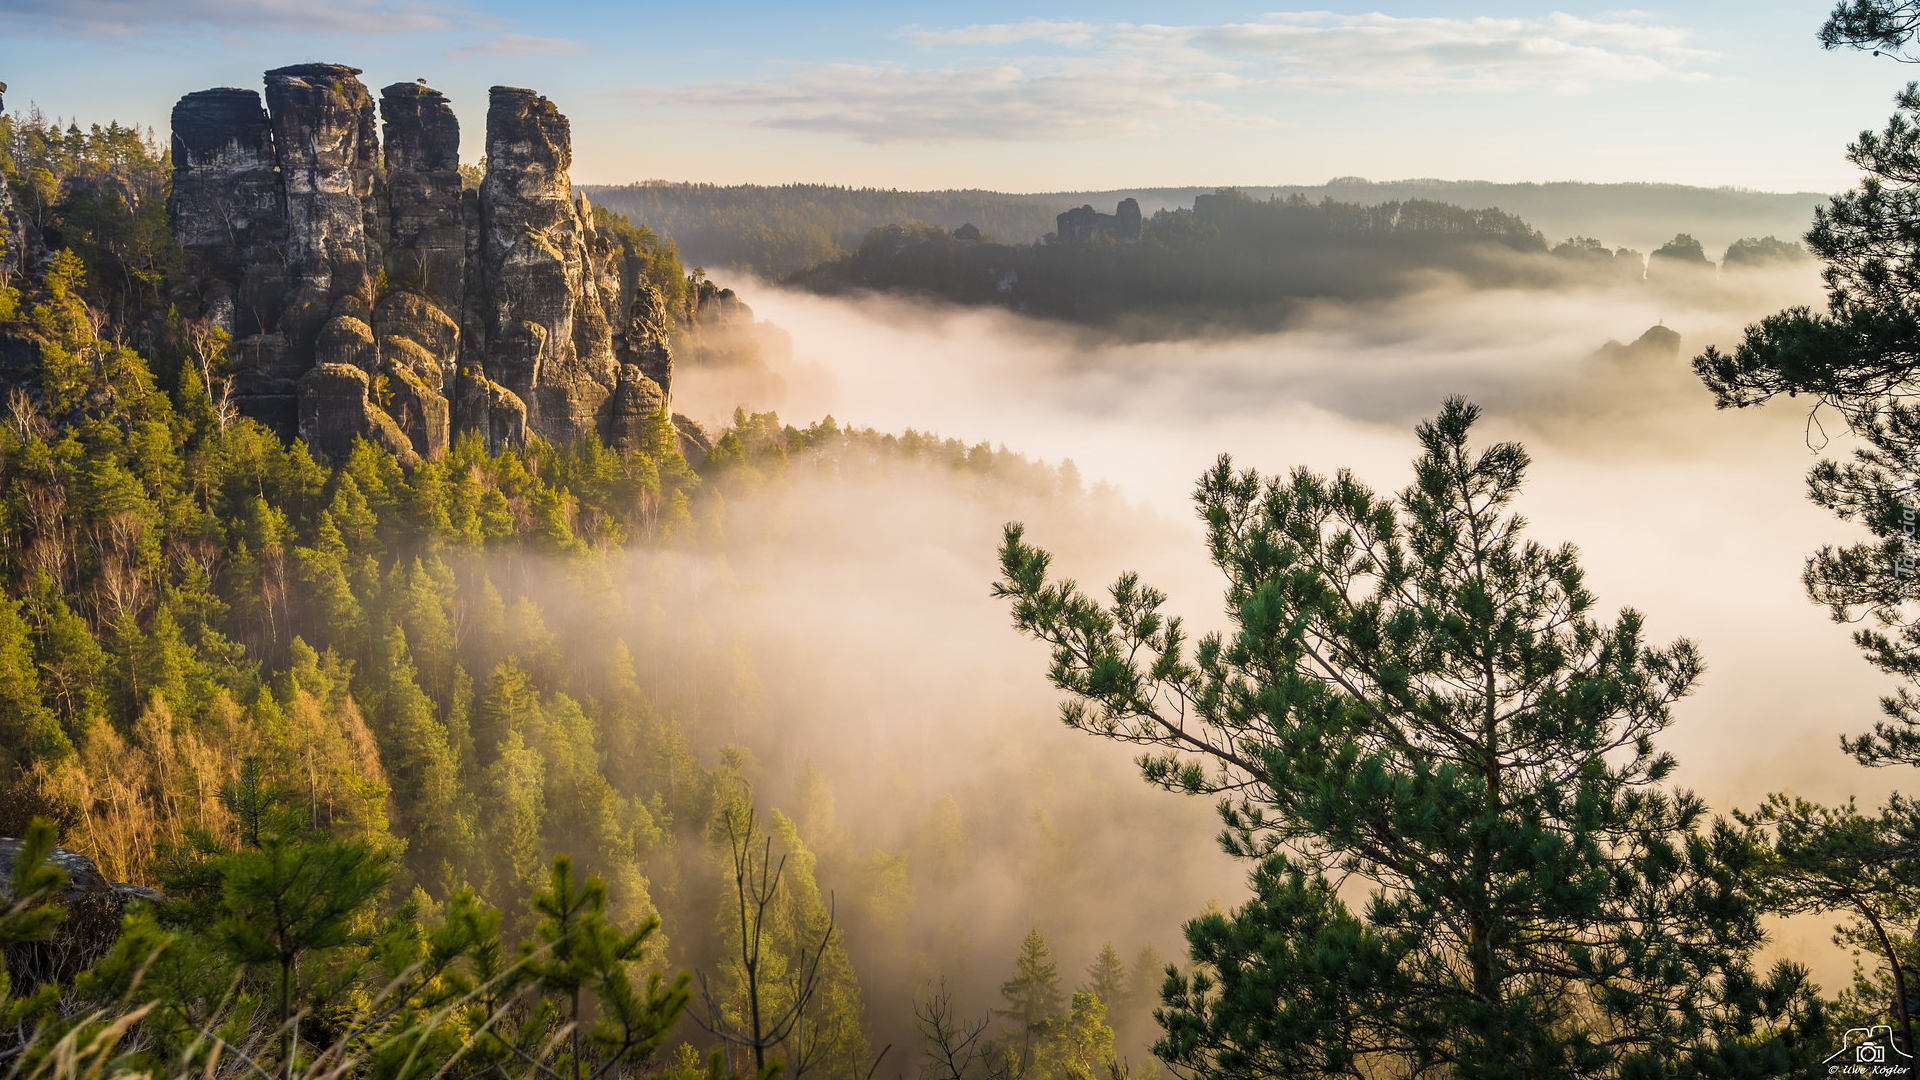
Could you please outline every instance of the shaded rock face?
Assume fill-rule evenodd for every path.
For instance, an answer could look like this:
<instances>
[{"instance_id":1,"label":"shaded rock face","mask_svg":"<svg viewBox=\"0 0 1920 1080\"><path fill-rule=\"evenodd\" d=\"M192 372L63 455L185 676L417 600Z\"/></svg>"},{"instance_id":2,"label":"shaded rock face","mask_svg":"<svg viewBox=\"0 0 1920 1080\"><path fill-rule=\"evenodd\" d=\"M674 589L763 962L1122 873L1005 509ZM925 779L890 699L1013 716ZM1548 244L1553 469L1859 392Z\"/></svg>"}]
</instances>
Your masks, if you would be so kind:
<instances>
[{"instance_id":1,"label":"shaded rock face","mask_svg":"<svg viewBox=\"0 0 1920 1080\"><path fill-rule=\"evenodd\" d=\"M535 437L564 442L593 433L617 447L638 447L669 407L672 363L667 305L623 258L612 236L594 227L592 208L570 190L570 124L552 103L530 90L496 86L490 93L486 143L487 169L478 191L465 190L459 168L460 130L447 97L421 84L401 82L381 89L378 110L354 67L309 63L267 72L265 108L253 91L225 89L188 94L175 109L173 229L195 262L201 311L233 332L234 397L243 411L337 459L358 435L423 458L437 456L462 432L478 431L494 446Z\"/></svg>"},{"instance_id":2,"label":"shaded rock face","mask_svg":"<svg viewBox=\"0 0 1920 1080\"><path fill-rule=\"evenodd\" d=\"M188 94L177 103L172 114L172 156L175 171L168 206L175 236L185 251L203 310L232 333L233 391L258 418L284 432L290 431L296 403L297 367L289 367L279 320L286 301L286 219L285 196L269 118L257 91L225 87Z\"/></svg>"},{"instance_id":3,"label":"shaded rock face","mask_svg":"<svg viewBox=\"0 0 1920 1080\"><path fill-rule=\"evenodd\" d=\"M112 895L124 898L163 899L162 894L153 889L105 879L92 859L79 853L57 847L52 849L48 861L66 872L69 884L59 893L59 899L70 902L98 895ZM17 838L0 837L0 901L11 901L15 859L23 841Z\"/></svg>"},{"instance_id":4,"label":"shaded rock face","mask_svg":"<svg viewBox=\"0 0 1920 1080\"><path fill-rule=\"evenodd\" d=\"M1059 241L1067 243L1087 243L1101 237L1120 243L1135 243L1141 238L1142 216L1137 200L1128 197L1117 204L1115 213L1110 215L1098 212L1088 205L1066 211L1056 216L1056 236Z\"/></svg>"},{"instance_id":5,"label":"shaded rock face","mask_svg":"<svg viewBox=\"0 0 1920 1080\"><path fill-rule=\"evenodd\" d=\"M394 418L416 452L429 457L442 453L451 439L456 376L460 360L460 328L467 288L469 208L463 204L458 123L445 96L421 84L401 83L382 88L380 106L384 129L388 216L384 269L391 291L381 298L372 323L378 338L379 369L396 389Z\"/></svg>"},{"instance_id":6,"label":"shaded rock face","mask_svg":"<svg viewBox=\"0 0 1920 1080\"><path fill-rule=\"evenodd\" d=\"M465 286L466 237L459 166L460 132L449 101L439 92L418 84L403 83L386 86L381 93L389 215L385 270L390 282L418 292L457 312Z\"/></svg>"},{"instance_id":7,"label":"shaded rock face","mask_svg":"<svg viewBox=\"0 0 1920 1080\"><path fill-rule=\"evenodd\" d=\"M373 101L354 67L310 63L267 72L267 100L286 204L288 291L281 323L289 363L304 371L315 363L344 362L348 357L319 351L322 340L339 341L358 335L330 327L334 319L364 319L374 303L379 254L375 239L381 229L376 200L381 183Z\"/></svg>"},{"instance_id":8,"label":"shaded rock face","mask_svg":"<svg viewBox=\"0 0 1920 1080\"><path fill-rule=\"evenodd\" d=\"M309 370L300 381L298 434L314 451L343 462L356 438L364 438L393 452L405 465L419 462L406 435L375 398L372 380L363 368L343 363L322 363Z\"/></svg>"},{"instance_id":9,"label":"shaded rock face","mask_svg":"<svg viewBox=\"0 0 1920 1080\"><path fill-rule=\"evenodd\" d=\"M13 201L10 190L5 183L0 183L0 276L20 270L25 263L26 249L26 226ZM4 113L4 93L7 85L0 81L0 113Z\"/></svg>"},{"instance_id":10,"label":"shaded rock face","mask_svg":"<svg viewBox=\"0 0 1920 1080\"><path fill-rule=\"evenodd\" d=\"M479 195L487 297L483 308L490 376L525 403L531 433L557 441L601 426L617 383L618 369L598 276L589 261L587 204L573 200L568 172L571 161L569 124L552 103L529 90L496 86L491 90L487 124L487 168Z\"/></svg>"},{"instance_id":11,"label":"shaded rock face","mask_svg":"<svg viewBox=\"0 0 1920 1080\"><path fill-rule=\"evenodd\" d=\"M673 357L670 343L671 329L667 304L659 290L649 282L639 281L634 286L632 299L628 305L627 323L617 342L618 358L622 364L635 366L643 374L661 387L670 386L673 374Z\"/></svg>"}]
</instances>

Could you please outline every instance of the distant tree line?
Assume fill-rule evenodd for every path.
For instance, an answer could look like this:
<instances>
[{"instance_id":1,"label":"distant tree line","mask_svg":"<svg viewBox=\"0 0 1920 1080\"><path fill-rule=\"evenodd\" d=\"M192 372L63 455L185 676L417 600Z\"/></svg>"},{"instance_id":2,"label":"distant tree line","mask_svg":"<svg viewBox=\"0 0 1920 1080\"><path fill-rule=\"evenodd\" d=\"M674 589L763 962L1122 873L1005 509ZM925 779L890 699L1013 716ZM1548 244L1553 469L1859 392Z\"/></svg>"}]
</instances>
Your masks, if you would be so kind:
<instances>
[{"instance_id":1,"label":"distant tree line","mask_svg":"<svg viewBox=\"0 0 1920 1080\"><path fill-rule=\"evenodd\" d=\"M1051 233L1035 244L1009 244L925 225L889 225L872 230L853 254L787 276L786 282L825 293L880 291L968 305L988 305L1145 336L1175 336L1212 327L1252 329L1282 325L1308 301L1326 299L1378 300L1429 285L1437 273L1474 287L1547 287L1576 283L1618 284L1646 279L1686 282L1714 266L1695 239L1683 233L1648 257L1580 236L1555 245L1515 215L1418 200L1367 205L1290 198L1257 200L1232 189L1198 197L1192 209L1162 210L1146 220L1138 243L1115 242L1108 236L1073 243ZM1729 268L1746 269L1805 258L1798 244L1769 237L1735 243L1725 257Z\"/></svg>"},{"instance_id":2,"label":"distant tree line","mask_svg":"<svg viewBox=\"0 0 1920 1080\"><path fill-rule=\"evenodd\" d=\"M971 222L990 233L1015 238L1037 237L1050 230L1059 206L1029 197L982 191L919 192L797 184L774 186L651 182L631 185L582 187L592 199L674 238L689 257L711 268L730 268L771 278L833 259L857 247L872 227L891 222L928 222L949 230Z\"/></svg>"}]
</instances>

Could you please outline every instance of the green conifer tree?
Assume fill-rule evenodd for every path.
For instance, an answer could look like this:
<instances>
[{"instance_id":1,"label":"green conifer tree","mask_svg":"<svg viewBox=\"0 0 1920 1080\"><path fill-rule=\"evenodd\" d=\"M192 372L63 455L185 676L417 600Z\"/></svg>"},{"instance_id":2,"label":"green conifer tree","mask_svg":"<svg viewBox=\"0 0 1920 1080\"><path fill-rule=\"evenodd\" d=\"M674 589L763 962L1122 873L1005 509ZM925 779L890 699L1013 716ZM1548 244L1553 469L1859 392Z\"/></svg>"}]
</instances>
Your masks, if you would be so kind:
<instances>
[{"instance_id":1,"label":"green conifer tree","mask_svg":"<svg viewBox=\"0 0 1920 1080\"><path fill-rule=\"evenodd\" d=\"M73 753L73 746L52 712L44 705L29 627L21 615L19 603L10 597L0 597L0 759L20 770L37 761L56 762Z\"/></svg>"},{"instance_id":2,"label":"green conifer tree","mask_svg":"<svg viewBox=\"0 0 1920 1080\"><path fill-rule=\"evenodd\" d=\"M1096 995L1108 1011L1108 1015L1117 1017L1128 1006L1126 972L1123 962L1111 942L1107 942L1087 970L1088 982L1082 987L1085 991Z\"/></svg>"},{"instance_id":3,"label":"green conifer tree","mask_svg":"<svg viewBox=\"0 0 1920 1080\"><path fill-rule=\"evenodd\" d=\"M386 887L390 877L385 856L360 839L301 839L277 830L261 835L259 847L232 853L221 860L223 884L218 934L237 960L273 971L277 1022L284 1026L283 1059L288 1077L294 1076L299 1034L294 1002L300 986L299 964L304 958L346 945L356 920Z\"/></svg>"},{"instance_id":4,"label":"green conifer tree","mask_svg":"<svg viewBox=\"0 0 1920 1080\"><path fill-rule=\"evenodd\" d=\"M1066 1000L1060 985L1058 966L1051 958L1049 948L1037 927L1029 929L1016 958L1012 977L1001 984L1000 991L1005 1006L993 1010L994 1014L1009 1020L1020 1033L1038 1033L1060 1019L1065 1010Z\"/></svg>"},{"instance_id":5,"label":"green conifer tree","mask_svg":"<svg viewBox=\"0 0 1920 1080\"><path fill-rule=\"evenodd\" d=\"M1478 409L1454 398L1419 433L1415 481L1396 498L1378 496L1345 471L1330 480L1304 470L1267 480L1220 460L1196 491L1212 560L1225 572L1232 634L1205 636L1190 653L1180 621L1161 614L1163 595L1123 575L1105 606L1047 575L1049 558L1008 526L998 593L1012 599L1016 626L1048 643L1068 725L1150 748L1140 761L1147 779L1175 791L1219 795L1227 851L1255 862L1254 898L1237 912L1207 914L1187 925L1193 974L1169 978L1161 1057L1209 1078L1299 1077L1430 1070L1460 1077L1602 1076L1739 1061L1796 1067L1795 1023L1811 1023L1805 971L1783 963L1764 979L1750 969L1763 908L1750 883L1758 853L1734 827L1710 823L1698 798L1667 785L1675 762L1653 745L1702 667L1690 642L1657 648L1643 642L1639 613L1598 622L1573 549L1531 543L1510 508L1529 463L1518 444L1468 447ZM1371 898L1356 912L1334 887L1342 879L1368 882Z\"/></svg>"},{"instance_id":6,"label":"green conifer tree","mask_svg":"<svg viewBox=\"0 0 1920 1080\"><path fill-rule=\"evenodd\" d=\"M1865 766L1920 765L1920 566L1920 404L1920 98L1920 84L1910 83L1895 98L1897 111L1881 133L1865 132L1848 149L1848 159L1866 173L1858 186L1818 207L1806 244L1823 263L1827 295L1824 310L1800 305L1752 324L1731 353L1710 346L1693 363L1720 408L1755 407L1784 396L1837 412L1857 439L1851 462L1819 461L1807 476L1811 501L1867 533L1862 541L1824 546L1807 560L1802 579L1811 598L1839 621L1858 625L1852 638L1872 665L1902 682L1881 704L1884 716L1869 733L1841 740L1843 749ZM1845 913L1838 938L1877 959L1874 970L1862 972L1844 1007L1864 1023L1893 1024L1907 1050L1915 1050L1920 955L1898 929L1920 911L1919 802L1897 796L1876 812L1816 806L1789 795L1775 795L1746 818L1770 847L1768 868L1778 902L1785 910ZM1920 6L1909 0L1850 0L1837 4L1819 33L1823 48L1850 48L1913 61Z\"/></svg>"}]
</instances>

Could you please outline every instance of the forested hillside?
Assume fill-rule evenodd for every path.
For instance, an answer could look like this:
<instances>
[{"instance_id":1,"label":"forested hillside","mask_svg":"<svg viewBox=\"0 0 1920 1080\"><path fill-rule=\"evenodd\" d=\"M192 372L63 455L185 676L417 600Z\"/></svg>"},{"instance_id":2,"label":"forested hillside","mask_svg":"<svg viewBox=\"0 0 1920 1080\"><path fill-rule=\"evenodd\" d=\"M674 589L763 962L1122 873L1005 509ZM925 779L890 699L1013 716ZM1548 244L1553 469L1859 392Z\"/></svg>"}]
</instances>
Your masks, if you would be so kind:
<instances>
[{"instance_id":1,"label":"forested hillside","mask_svg":"<svg viewBox=\"0 0 1920 1080\"><path fill-rule=\"evenodd\" d=\"M1237 185L1237 189L1257 200L1303 198L1367 206L1416 200L1445 203L1475 210L1496 209L1523 219L1549 237L1594 236L1612 246L1651 250L1676 233L1689 233L1717 252L1740 237L1774 235L1793 239L1805 232L1814 210L1828 196L1814 192L1773 192L1654 183L1597 183L1570 181L1535 183L1423 179L1381 181L1342 176L1319 184ZM1099 207L1132 196L1147 212L1191 206L1195 197L1217 191L1215 186L1056 193L1035 198L1070 206L1090 203Z\"/></svg>"},{"instance_id":2,"label":"forested hillside","mask_svg":"<svg viewBox=\"0 0 1920 1080\"><path fill-rule=\"evenodd\" d=\"M1024 242L1052 229L1054 215L1066 207L1053 198L980 191L924 192L844 188L821 185L731 185L655 182L615 186L581 186L597 202L675 238L688 259L710 269L731 269L771 278L835 258L858 246L871 228L883 224L924 222L950 229L969 223L1011 242Z\"/></svg>"},{"instance_id":3,"label":"forested hillside","mask_svg":"<svg viewBox=\"0 0 1920 1080\"><path fill-rule=\"evenodd\" d=\"M788 276L787 283L830 294L872 290L971 305L1000 306L1022 313L1099 327L1126 337L1173 338L1216 330L1253 331L1282 327L1316 300L1378 301L1403 296L1443 281L1471 288L1637 287L1645 283L1682 290L1712 285L1717 268L1696 239L1681 233L1649 255L1579 236L1554 244L1516 215L1419 200L1367 206L1294 197L1262 200L1227 190L1197 197L1193 209L1163 210L1143 218L1134 200L1120 202L1117 216L1076 210L1068 235L1049 233L1042 243L1010 244L932 226L888 226L872 230L855 253ZM1767 237L1738 241L1723 258L1730 273L1805 260L1805 252L1793 241Z\"/></svg>"},{"instance_id":4,"label":"forested hillside","mask_svg":"<svg viewBox=\"0 0 1920 1080\"><path fill-rule=\"evenodd\" d=\"M94 1008L140 1009L87 1051L167 1075L250 1062L295 1072L345 1065L386 1075L553 1075L643 1069L687 1076L780 1071L866 1077L884 1052L915 1059L929 1037L975 1064L1046 1077L1091 1076L1116 1058L1115 1028L1138 1053L1162 960L1144 941L1057 958L1036 929L1017 954L969 959L965 927L926 947L945 905L915 905L954 891L974 822L950 792L930 791L899 807L892 851L835 821L831 783L801 761L772 774L753 743L765 730L740 700L763 658L736 655L729 678L701 656L730 646L663 613L677 559L723 555L730 502L804 475L830 487L878 471L973 485L984 506L1090 512L1074 476L989 446L737 414L694 467L662 414L647 445L615 452L593 438L489 447L474 431L434 459L407 461L365 440L334 462L238 413L230 402L226 335L178 314L181 255L166 224L170 163L148 133L25 117L0 120L0 163L18 218L0 214L0 337L6 356L0 473L0 832L11 907L0 911L2 1052L38 1067L106 1029ZM1008 973L1010 1021L988 1028L937 979L975 965ZM711 283L682 277L666 289L693 334ZM672 264L672 243L600 213L659 266ZM164 898L133 910L115 936L128 896Z\"/></svg>"},{"instance_id":5,"label":"forested hillside","mask_svg":"<svg viewBox=\"0 0 1920 1080\"><path fill-rule=\"evenodd\" d=\"M571 189L568 119L532 89L490 91L485 165L464 171L450 99L418 81L368 91L346 64L299 64L267 72L266 95L226 86L181 97L171 155L146 131L0 114L0 1063L11 1080L1155 1080L1163 1071L1197 1080L1692 1080L1822 1076L1915 1051L1920 812L1911 800L1819 806L1782 790L1753 808L1710 808L1667 747L1709 658L1590 584L1577 546L1529 531L1527 449L1482 437L1480 408L1452 395L1412 428L1411 480L1376 490L1353 470L1206 468L1184 529L1057 465L988 443L735 411L708 431L672 410L674 359L763 376L781 339L696 267L659 213L691 204L741 259L825 258L786 280L830 295L871 291L1010 310L1140 338L1278 327L1311 302L1342 301L1359 322L1418 290L1581 288L1577 302L1813 273L1794 238L1740 236L1717 259L1686 231L1645 254L1580 235L1555 244L1516 213L1410 197L1369 204L1218 190L1177 209L1071 209L1037 242L1009 235L1036 207L984 193L634 187L636 220ZM1753 406L1785 392L1836 409L1866 448L1809 476L1813 499L1870 536L1812 557L1803 582L1886 675L1920 679L1912 498L1920 454L1915 304L1920 86L1890 126L1853 149L1873 179L1820 211L1806 241L1825 266L1829 309L1789 308L1694 362L1719 405ZM1117 441L1190 408L1210 441L1280 418L1315 433L1321 403L1231 418L1140 364L1075 385L1018 351L984 396L995 411L1028 390L1062 410L1111 414ZM1920 764L1920 690L1906 685L1843 750L1864 766ZM1850 985L1822 987L1773 932L1796 914L1829 921L1857 964ZM1090 593L1075 575L1180 551L1159 564L1225 588L1201 627L1132 568ZM1589 359L1612 380L1655 382L1681 337L1665 325ZM1829 42L1896 48L1910 40L1868 2L1838 11ZM1137 383L1137 415L1077 391ZM1612 499L1610 474L1566 471L1589 499ZM1073 366L1109 355L1057 332ZM961 225L874 223L931 209ZM1250 397L1262 382L1224 379L1218 396ZM1353 384L1372 395L1409 364Z\"/></svg>"},{"instance_id":6,"label":"forested hillside","mask_svg":"<svg viewBox=\"0 0 1920 1080\"><path fill-rule=\"evenodd\" d=\"M872 227L934 225L950 231L970 223L1007 245L1034 242L1055 229L1055 215L1081 205L1104 207L1134 197L1145 211L1191 209L1197 196L1214 194L1218 187L1150 188L1020 194L980 191L916 192L809 185L721 185L652 181L640 184L583 186L592 198L679 240L689 260L713 270L744 270L766 278L780 276L856 251ZM1678 232L1696 236L1717 253L1738 238L1771 235L1794 239L1804 232L1821 195L1701 188L1670 184L1521 183L1421 180L1383 182L1343 177L1323 184L1241 185L1234 189L1259 200L1296 198L1364 206L1415 201L1444 203L1472 210L1497 210L1522 218L1549 237L1595 236L1612 248L1654 249Z\"/></svg>"}]
</instances>

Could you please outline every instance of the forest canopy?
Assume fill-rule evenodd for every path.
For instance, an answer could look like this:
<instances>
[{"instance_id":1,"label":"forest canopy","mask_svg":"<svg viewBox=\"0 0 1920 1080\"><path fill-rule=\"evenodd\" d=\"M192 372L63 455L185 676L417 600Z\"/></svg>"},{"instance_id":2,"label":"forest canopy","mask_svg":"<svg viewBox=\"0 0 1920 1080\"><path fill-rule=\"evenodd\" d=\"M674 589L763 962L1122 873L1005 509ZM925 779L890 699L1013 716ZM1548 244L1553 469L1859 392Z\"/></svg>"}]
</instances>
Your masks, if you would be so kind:
<instances>
[{"instance_id":1,"label":"forest canopy","mask_svg":"<svg viewBox=\"0 0 1920 1080\"><path fill-rule=\"evenodd\" d=\"M1649 257L1581 235L1554 243L1514 214L1423 200L1366 205L1300 197L1257 199L1236 189L1197 196L1191 209L1162 210L1140 221L1137 232L1115 227L1120 218L1084 208L1075 215L1085 224L1068 236L1052 231L1036 244L1003 243L988 235L921 224L876 227L852 254L788 275L786 283L829 294L872 291L1009 309L1029 315L1093 326L1127 337L1177 337L1210 329L1265 331L1285 325L1317 300L1381 301L1410 294L1443 279L1473 288L1540 288L1567 285L1696 287L1717 270L1693 237L1681 233ZM1728 267L1740 270L1791 262L1797 244L1769 237L1736 241Z\"/></svg>"}]
</instances>

